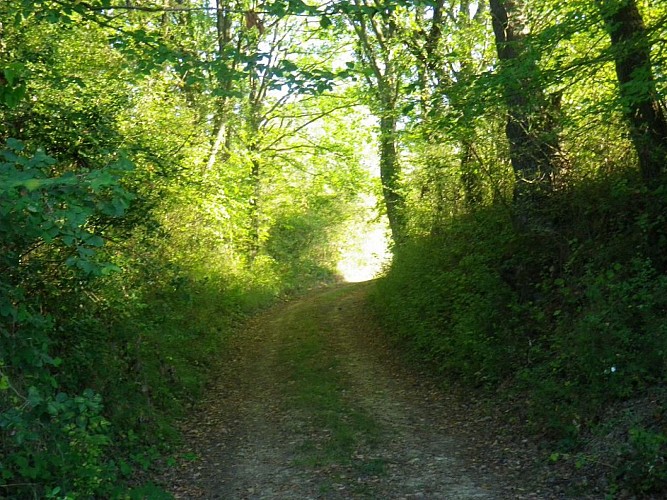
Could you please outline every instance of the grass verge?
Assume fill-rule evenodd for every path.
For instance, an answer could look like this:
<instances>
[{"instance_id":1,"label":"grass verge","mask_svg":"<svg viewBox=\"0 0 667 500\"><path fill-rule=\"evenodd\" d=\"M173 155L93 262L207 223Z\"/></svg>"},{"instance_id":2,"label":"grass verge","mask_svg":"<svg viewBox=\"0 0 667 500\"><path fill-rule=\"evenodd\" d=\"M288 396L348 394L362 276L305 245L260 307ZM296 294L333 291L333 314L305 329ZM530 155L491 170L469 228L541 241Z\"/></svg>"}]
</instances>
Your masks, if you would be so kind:
<instances>
[{"instance_id":1,"label":"grass verge","mask_svg":"<svg viewBox=\"0 0 667 500\"><path fill-rule=\"evenodd\" d=\"M382 460L369 458L369 450L378 445L383 431L380 424L364 411L354 407L345 395L347 385L340 360L331 354L326 337L330 333L326 328L326 319L315 316L299 315L300 323L284 325L288 328L279 355L279 364L285 368L284 376L289 380L288 393L290 403L310 416L311 433L300 449L299 462L313 468L340 467L358 476L377 476L385 473L385 464Z\"/></svg>"}]
</instances>

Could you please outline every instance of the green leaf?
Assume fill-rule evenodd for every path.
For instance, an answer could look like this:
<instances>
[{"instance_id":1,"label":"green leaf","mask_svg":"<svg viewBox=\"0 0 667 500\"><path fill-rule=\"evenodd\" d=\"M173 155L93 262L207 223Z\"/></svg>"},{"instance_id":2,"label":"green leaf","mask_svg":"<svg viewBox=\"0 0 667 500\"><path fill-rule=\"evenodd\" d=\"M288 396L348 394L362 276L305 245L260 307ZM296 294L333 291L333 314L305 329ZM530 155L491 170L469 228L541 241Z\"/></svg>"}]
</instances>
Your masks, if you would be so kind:
<instances>
[{"instance_id":1,"label":"green leaf","mask_svg":"<svg viewBox=\"0 0 667 500\"><path fill-rule=\"evenodd\" d=\"M86 244L92 246L96 247L100 247L104 246L104 242L103 238L98 235L90 235L85 241Z\"/></svg>"},{"instance_id":2,"label":"green leaf","mask_svg":"<svg viewBox=\"0 0 667 500\"><path fill-rule=\"evenodd\" d=\"M4 76L6 81L9 86L14 86L18 76L18 74L14 69L10 68L6 68L4 71Z\"/></svg>"},{"instance_id":3,"label":"green leaf","mask_svg":"<svg viewBox=\"0 0 667 500\"><path fill-rule=\"evenodd\" d=\"M16 308L9 298L0 295L0 316L15 318L17 313Z\"/></svg>"},{"instance_id":4,"label":"green leaf","mask_svg":"<svg viewBox=\"0 0 667 500\"><path fill-rule=\"evenodd\" d=\"M107 187L111 185L115 185L117 182L117 178L107 171L104 171L99 173L93 177L90 184L91 188L94 192L99 192L102 188Z\"/></svg>"},{"instance_id":5,"label":"green leaf","mask_svg":"<svg viewBox=\"0 0 667 500\"><path fill-rule=\"evenodd\" d=\"M108 275L118 272L121 272L122 270L119 266L112 264L107 264L103 266L102 266L100 270L101 274L105 276Z\"/></svg>"},{"instance_id":6,"label":"green leaf","mask_svg":"<svg viewBox=\"0 0 667 500\"><path fill-rule=\"evenodd\" d=\"M45 179L29 179L23 182L23 186L29 191L34 191L41 188L46 184L47 184Z\"/></svg>"},{"instance_id":7,"label":"green leaf","mask_svg":"<svg viewBox=\"0 0 667 500\"><path fill-rule=\"evenodd\" d=\"M72 246L75 242L76 240L74 236L70 234L66 234L61 237L63 243L68 246Z\"/></svg>"},{"instance_id":8,"label":"green leaf","mask_svg":"<svg viewBox=\"0 0 667 500\"><path fill-rule=\"evenodd\" d=\"M59 486L58 486L54 488L49 492L47 494L47 498L56 498L57 496L61 491L61 487Z\"/></svg>"},{"instance_id":9,"label":"green leaf","mask_svg":"<svg viewBox=\"0 0 667 500\"><path fill-rule=\"evenodd\" d=\"M87 258L91 257L95 255L95 251L89 248L83 246L79 246L78 248L77 246L77 251L80 257L83 258Z\"/></svg>"},{"instance_id":10,"label":"green leaf","mask_svg":"<svg viewBox=\"0 0 667 500\"><path fill-rule=\"evenodd\" d=\"M55 401L50 401L47 405L47 412L52 416L56 416L59 412L59 405L54 402Z\"/></svg>"},{"instance_id":11,"label":"green leaf","mask_svg":"<svg viewBox=\"0 0 667 500\"><path fill-rule=\"evenodd\" d=\"M132 474L133 470L130 464L122 460L121 460L119 464L119 469L122 475L126 477L128 477Z\"/></svg>"},{"instance_id":12,"label":"green leaf","mask_svg":"<svg viewBox=\"0 0 667 500\"><path fill-rule=\"evenodd\" d=\"M0 100L2 101L11 109L15 108L18 105L25 95L27 90L24 84L21 84L15 87L8 87L0 88Z\"/></svg>"},{"instance_id":13,"label":"green leaf","mask_svg":"<svg viewBox=\"0 0 667 500\"><path fill-rule=\"evenodd\" d=\"M7 147L17 152L22 152L25 148L25 146L22 141L11 137L6 140Z\"/></svg>"},{"instance_id":14,"label":"green leaf","mask_svg":"<svg viewBox=\"0 0 667 500\"><path fill-rule=\"evenodd\" d=\"M37 388L31 385L28 390L28 395L27 399L29 404L33 407L37 406L43 402L43 398Z\"/></svg>"},{"instance_id":15,"label":"green leaf","mask_svg":"<svg viewBox=\"0 0 667 500\"><path fill-rule=\"evenodd\" d=\"M282 61L282 69L285 71L291 72L295 71L299 68L298 67L295 63L287 59Z\"/></svg>"}]
</instances>

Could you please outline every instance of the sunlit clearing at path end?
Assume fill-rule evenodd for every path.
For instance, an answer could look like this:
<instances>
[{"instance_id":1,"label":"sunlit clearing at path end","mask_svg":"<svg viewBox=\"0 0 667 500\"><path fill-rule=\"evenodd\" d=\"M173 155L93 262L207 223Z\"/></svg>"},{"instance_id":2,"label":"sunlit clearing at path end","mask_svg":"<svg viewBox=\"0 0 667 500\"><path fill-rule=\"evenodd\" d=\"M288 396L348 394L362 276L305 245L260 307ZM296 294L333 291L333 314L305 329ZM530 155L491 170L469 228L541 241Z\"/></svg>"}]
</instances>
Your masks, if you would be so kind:
<instances>
[{"instance_id":1,"label":"sunlit clearing at path end","mask_svg":"<svg viewBox=\"0 0 667 500\"><path fill-rule=\"evenodd\" d=\"M380 273L384 264L388 262L391 256L388 247L388 241L386 224L378 223L356 224L350 228L349 239L342 251L341 259L338 265L338 269L346 282L360 282L372 279Z\"/></svg>"}]
</instances>

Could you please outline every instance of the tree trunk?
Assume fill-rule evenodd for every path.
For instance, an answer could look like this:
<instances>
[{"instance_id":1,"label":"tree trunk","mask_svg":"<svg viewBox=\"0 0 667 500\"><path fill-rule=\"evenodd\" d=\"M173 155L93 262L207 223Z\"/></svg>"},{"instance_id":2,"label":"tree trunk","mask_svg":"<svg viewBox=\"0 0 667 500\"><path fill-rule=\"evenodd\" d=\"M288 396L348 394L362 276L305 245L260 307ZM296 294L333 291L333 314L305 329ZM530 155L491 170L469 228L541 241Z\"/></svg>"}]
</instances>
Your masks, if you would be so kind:
<instances>
[{"instance_id":1,"label":"tree trunk","mask_svg":"<svg viewBox=\"0 0 667 500\"><path fill-rule=\"evenodd\" d=\"M472 210L479 206L482 201L483 197L482 189L478 173L476 168L477 162L473 153L473 143L469 140L462 140L461 145L462 149L460 166L461 170L461 182L463 186L465 203L468 209Z\"/></svg>"},{"instance_id":2,"label":"tree trunk","mask_svg":"<svg viewBox=\"0 0 667 500\"><path fill-rule=\"evenodd\" d=\"M385 109L383 115L380 119L380 169L383 195L392 236L394 243L400 243L405 235L404 220L404 198L400 190L400 166L396 146L396 119L393 114L393 110L389 111Z\"/></svg>"},{"instance_id":3,"label":"tree trunk","mask_svg":"<svg viewBox=\"0 0 667 500\"><path fill-rule=\"evenodd\" d=\"M539 199L552 190L552 181L555 168L555 156L558 149L558 138L549 118L549 110L540 79L539 69L535 59L526 46L525 36L526 26L522 18L521 3L513 0L490 0L492 21L504 90L504 98L508 113L506 128L506 134L509 144L510 158L516 179L514 193L514 199L519 218L524 219L531 216L530 212L539 204Z\"/></svg>"},{"instance_id":4,"label":"tree trunk","mask_svg":"<svg viewBox=\"0 0 667 500\"><path fill-rule=\"evenodd\" d=\"M366 17L362 9L375 6L373 2L355 0L354 5L359 8L359 12L349 18L352 25L359 38L359 52L373 74L365 76L375 98L375 102L371 104L371 109L380 119L379 150L380 171L384 200L392 239L395 244L400 243L405 236L404 217L404 198L400 190L400 165L398 158L396 138L397 134L396 105L399 89L397 81L397 67L395 56L390 49L390 45L394 42L395 30L391 23L383 16L378 16L379 20L373 20L373 16Z\"/></svg>"},{"instance_id":5,"label":"tree trunk","mask_svg":"<svg viewBox=\"0 0 667 500\"><path fill-rule=\"evenodd\" d=\"M251 163L250 180L252 191L249 198L249 209L250 227L249 236L250 240L249 245L249 250L250 262L254 261L260 251L261 209L260 205L262 192L261 187L262 174L260 144L260 121L261 103L258 91L259 83L255 75L251 74L250 79L250 86L248 98L247 135L249 142L247 145Z\"/></svg>"},{"instance_id":6,"label":"tree trunk","mask_svg":"<svg viewBox=\"0 0 667 500\"><path fill-rule=\"evenodd\" d=\"M252 194L249 200L250 221L249 242L249 251L250 261L253 262L259 253L260 247L260 206L259 206L261 195L261 171L259 158L251 151L253 155L251 163L251 170Z\"/></svg>"},{"instance_id":7,"label":"tree trunk","mask_svg":"<svg viewBox=\"0 0 667 500\"><path fill-rule=\"evenodd\" d=\"M657 94L650 58L651 47L644 23L635 0L614 0L608 1L596 0L611 40L624 115L629 127L631 138L638 155L640 171L645 184L650 187L659 185L665 171L667 159L667 122L663 108Z\"/></svg>"},{"instance_id":8,"label":"tree trunk","mask_svg":"<svg viewBox=\"0 0 667 500\"><path fill-rule=\"evenodd\" d=\"M229 97L232 87L232 78L227 77L223 79L219 79L218 84L222 92L219 102L214 122L216 125L217 133L209 154L209 158L206 164L205 171L210 171L215 165L219 153L222 148L223 154L223 162L228 158L228 151L231 144L231 135L228 129ZM216 21L218 58L218 64L227 64L231 66L232 71L235 69L236 61L226 61L226 52L231 39L231 17L226 0L216 0Z\"/></svg>"}]
</instances>

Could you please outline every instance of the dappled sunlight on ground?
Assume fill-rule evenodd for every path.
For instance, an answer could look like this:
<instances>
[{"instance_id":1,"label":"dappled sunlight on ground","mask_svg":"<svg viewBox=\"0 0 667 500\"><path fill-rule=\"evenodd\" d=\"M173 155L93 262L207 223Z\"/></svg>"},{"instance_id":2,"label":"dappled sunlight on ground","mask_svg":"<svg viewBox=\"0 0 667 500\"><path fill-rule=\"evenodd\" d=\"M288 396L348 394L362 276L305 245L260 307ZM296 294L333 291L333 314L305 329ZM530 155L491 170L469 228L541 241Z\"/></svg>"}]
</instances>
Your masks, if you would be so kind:
<instances>
[{"instance_id":1,"label":"dappled sunlight on ground","mask_svg":"<svg viewBox=\"0 0 667 500\"><path fill-rule=\"evenodd\" d=\"M341 252L341 259L338 264L338 270L347 282L358 282L370 280L377 276L385 264L389 262L391 256L388 247L387 225L383 222L366 222L350 226L349 238Z\"/></svg>"}]
</instances>

